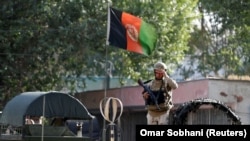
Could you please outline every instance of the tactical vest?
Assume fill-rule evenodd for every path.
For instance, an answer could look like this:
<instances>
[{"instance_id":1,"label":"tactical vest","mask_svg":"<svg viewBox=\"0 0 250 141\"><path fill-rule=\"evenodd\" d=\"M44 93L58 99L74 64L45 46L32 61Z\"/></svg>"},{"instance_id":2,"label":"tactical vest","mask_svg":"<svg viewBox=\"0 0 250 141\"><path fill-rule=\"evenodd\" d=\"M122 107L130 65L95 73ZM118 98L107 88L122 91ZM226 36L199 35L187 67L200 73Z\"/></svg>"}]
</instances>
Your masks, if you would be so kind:
<instances>
[{"instance_id":1,"label":"tactical vest","mask_svg":"<svg viewBox=\"0 0 250 141\"><path fill-rule=\"evenodd\" d=\"M163 80L161 81L157 80L159 81L153 80L149 80L143 83L146 84L147 84L154 96L155 97L158 104L159 105L166 107L168 109L172 107L173 107L172 100L171 88L167 83L167 86L164 85L166 85L164 81ZM155 103L154 99L148 98L146 102L147 105L151 107L153 106L156 107L156 103ZM142 93L143 93L146 91L144 90Z\"/></svg>"},{"instance_id":2,"label":"tactical vest","mask_svg":"<svg viewBox=\"0 0 250 141\"><path fill-rule=\"evenodd\" d=\"M158 104L165 103L165 99L164 95L165 91L161 89L158 91L152 91L152 92L154 95L158 103ZM155 105L156 103L150 99L148 99L148 104L151 105Z\"/></svg>"}]
</instances>

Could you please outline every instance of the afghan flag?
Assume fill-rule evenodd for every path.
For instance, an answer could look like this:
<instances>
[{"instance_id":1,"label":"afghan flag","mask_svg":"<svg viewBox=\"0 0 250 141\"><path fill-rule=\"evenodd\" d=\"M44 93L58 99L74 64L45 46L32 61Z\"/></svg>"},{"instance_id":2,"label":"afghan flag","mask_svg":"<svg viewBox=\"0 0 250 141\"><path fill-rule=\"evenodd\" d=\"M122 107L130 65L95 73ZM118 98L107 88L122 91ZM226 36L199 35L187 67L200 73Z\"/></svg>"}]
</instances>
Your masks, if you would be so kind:
<instances>
[{"instance_id":1,"label":"afghan flag","mask_svg":"<svg viewBox=\"0 0 250 141\"><path fill-rule=\"evenodd\" d=\"M133 52L146 55L151 55L156 46L157 36L155 28L151 25L145 22L141 19L133 15L117 10L113 8L109 7L108 14L107 35L107 45L109 45L117 47Z\"/></svg>"}]
</instances>

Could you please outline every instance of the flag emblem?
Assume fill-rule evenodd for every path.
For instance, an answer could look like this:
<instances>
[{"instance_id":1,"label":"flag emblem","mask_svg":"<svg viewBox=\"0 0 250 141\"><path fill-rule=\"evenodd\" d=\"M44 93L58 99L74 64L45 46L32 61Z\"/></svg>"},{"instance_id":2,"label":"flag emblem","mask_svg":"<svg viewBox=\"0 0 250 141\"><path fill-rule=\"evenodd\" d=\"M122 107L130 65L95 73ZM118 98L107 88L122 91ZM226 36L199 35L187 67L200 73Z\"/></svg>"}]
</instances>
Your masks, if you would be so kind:
<instances>
[{"instance_id":1,"label":"flag emblem","mask_svg":"<svg viewBox=\"0 0 250 141\"><path fill-rule=\"evenodd\" d=\"M138 32L134 26L130 24L129 24L125 26L126 28L127 33L128 35L133 41L138 42Z\"/></svg>"}]
</instances>

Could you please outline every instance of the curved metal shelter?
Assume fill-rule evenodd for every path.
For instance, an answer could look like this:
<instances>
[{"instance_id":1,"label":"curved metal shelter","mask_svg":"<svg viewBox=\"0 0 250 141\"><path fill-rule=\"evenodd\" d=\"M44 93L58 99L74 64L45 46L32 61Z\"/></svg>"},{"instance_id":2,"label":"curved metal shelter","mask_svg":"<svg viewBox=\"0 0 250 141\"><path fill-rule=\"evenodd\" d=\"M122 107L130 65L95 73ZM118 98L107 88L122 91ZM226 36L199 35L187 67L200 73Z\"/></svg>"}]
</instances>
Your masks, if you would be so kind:
<instances>
[{"instance_id":1,"label":"curved metal shelter","mask_svg":"<svg viewBox=\"0 0 250 141\"><path fill-rule=\"evenodd\" d=\"M26 115L33 116L43 116L47 118L56 117L62 117L70 119L77 119L90 120L94 118L88 111L86 107L77 99L69 94L60 92L53 91L51 92L25 92L20 94L16 96L7 103L3 110L0 122L2 124L4 124L16 126L20 126L24 125Z\"/></svg>"}]
</instances>

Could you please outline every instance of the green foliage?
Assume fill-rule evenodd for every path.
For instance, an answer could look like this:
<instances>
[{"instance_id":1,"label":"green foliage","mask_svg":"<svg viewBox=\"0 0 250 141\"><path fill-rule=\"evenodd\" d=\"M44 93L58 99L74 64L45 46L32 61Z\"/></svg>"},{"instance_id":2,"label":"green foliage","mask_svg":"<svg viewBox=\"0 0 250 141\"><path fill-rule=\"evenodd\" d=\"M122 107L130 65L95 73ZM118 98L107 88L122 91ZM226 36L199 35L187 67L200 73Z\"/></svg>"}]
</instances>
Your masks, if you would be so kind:
<instances>
[{"instance_id":1,"label":"green foliage","mask_svg":"<svg viewBox=\"0 0 250 141\"><path fill-rule=\"evenodd\" d=\"M200 24L200 28L195 28L191 38L190 43L191 49L189 53L192 54L196 53L196 55L192 57L192 61L198 60L198 71L204 75L202 76L207 76L210 72L214 72L215 76L226 77L233 74L240 75L250 75L249 66L249 44L250 32L249 30L250 22L249 18L250 14L250 2L246 0L229 0L225 1L221 0L199 0L199 11L202 15ZM225 71L224 76L220 76L219 71L224 70Z\"/></svg>"},{"instance_id":2,"label":"green foliage","mask_svg":"<svg viewBox=\"0 0 250 141\"><path fill-rule=\"evenodd\" d=\"M14 1L1 1L0 4L0 67L0 81L2 98L5 102L14 95L26 91L35 91L60 90L68 84L76 85L76 79L83 81L86 79L80 76L102 76L106 74L106 60L113 64L112 75L119 76L121 85L125 83L123 78L137 79L140 77L144 79L150 79L152 76L151 68L156 61L161 60L168 64L170 73L183 58L185 50L188 50L188 41L190 37L191 23L194 18L193 12L197 1L188 1L182 0L178 1L156 0L158 1L142 0L130 0L118 1L111 6L138 16L155 26L159 36L157 44L157 48L152 56L144 56L118 49L116 47L106 46L107 2L96 0L72 0L68 1L64 0L16 0ZM75 87L71 87L72 93L76 92Z\"/></svg>"}]
</instances>

